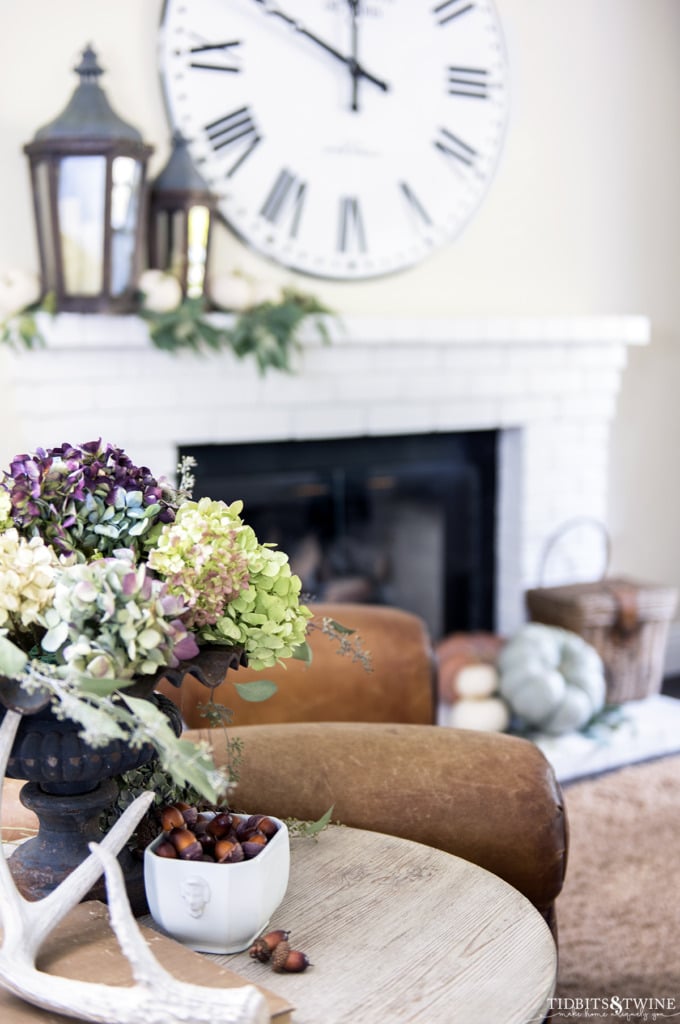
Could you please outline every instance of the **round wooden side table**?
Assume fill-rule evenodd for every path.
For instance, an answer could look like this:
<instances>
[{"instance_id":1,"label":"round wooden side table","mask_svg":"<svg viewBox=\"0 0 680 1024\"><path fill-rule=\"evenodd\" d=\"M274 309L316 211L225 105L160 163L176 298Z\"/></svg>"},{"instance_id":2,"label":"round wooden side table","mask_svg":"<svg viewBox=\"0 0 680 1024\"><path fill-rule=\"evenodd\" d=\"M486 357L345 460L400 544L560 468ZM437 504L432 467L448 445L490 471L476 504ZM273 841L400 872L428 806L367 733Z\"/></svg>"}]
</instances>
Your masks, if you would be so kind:
<instances>
[{"instance_id":1,"label":"round wooden side table","mask_svg":"<svg viewBox=\"0 0 680 1024\"><path fill-rule=\"evenodd\" d=\"M518 1024L543 1021L555 990L557 957L554 940L543 918L524 896L490 872L450 854L410 841L373 832L333 826L315 839L292 839L291 876L287 894L269 927L289 929L291 946L305 952L313 965L302 974L278 974L245 953L228 956L210 955L210 959L279 994L295 1006L291 1021L298 1024Z\"/></svg>"}]
</instances>

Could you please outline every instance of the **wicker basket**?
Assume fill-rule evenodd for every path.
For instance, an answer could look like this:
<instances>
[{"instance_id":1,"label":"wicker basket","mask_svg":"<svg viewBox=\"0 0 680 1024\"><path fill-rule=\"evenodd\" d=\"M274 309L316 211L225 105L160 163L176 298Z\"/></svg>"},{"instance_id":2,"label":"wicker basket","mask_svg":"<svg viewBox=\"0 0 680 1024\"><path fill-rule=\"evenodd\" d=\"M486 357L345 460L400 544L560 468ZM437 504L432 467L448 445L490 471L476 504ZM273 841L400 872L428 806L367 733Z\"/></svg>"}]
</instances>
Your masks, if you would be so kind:
<instances>
[{"instance_id":1,"label":"wicker basket","mask_svg":"<svg viewBox=\"0 0 680 1024\"><path fill-rule=\"evenodd\" d=\"M610 578L605 576L596 582L537 588L528 591L525 597L530 619L546 624L562 627L580 635L597 650L603 660L607 682L607 703L615 704L638 699L660 692L669 625L678 602L678 590L669 586L640 582L625 578ZM609 546L607 537L607 566Z\"/></svg>"}]
</instances>

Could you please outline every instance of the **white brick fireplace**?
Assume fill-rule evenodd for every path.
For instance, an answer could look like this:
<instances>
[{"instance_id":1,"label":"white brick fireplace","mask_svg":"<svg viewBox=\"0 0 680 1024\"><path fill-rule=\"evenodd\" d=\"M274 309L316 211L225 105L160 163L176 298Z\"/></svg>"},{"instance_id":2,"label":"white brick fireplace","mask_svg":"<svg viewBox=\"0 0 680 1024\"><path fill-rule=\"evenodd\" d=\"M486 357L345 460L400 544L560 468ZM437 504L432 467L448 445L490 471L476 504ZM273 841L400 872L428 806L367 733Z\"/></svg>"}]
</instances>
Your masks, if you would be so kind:
<instances>
[{"instance_id":1,"label":"white brick fireplace","mask_svg":"<svg viewBox=\"0 0 680 1024\"><path fill-rule=\"evenodd\" d=\"M609 429L629 345L649 342L649 323L642 317L471 319L346 318L341 325L331 323L333 343L325 347L310 331L293 376L272 372L261 378L252 364L237 361L228 353L202 357L161 353L150 344L144 323L136 318L65 315L44 322L47 347L32 353L1 352L2 382L0 449L3 467L15 453L66 441L77 443L101 436L125 448L134 460L172 477L179 445L501 429L497 526L497 630L508 633L523 620L523 589L534 584L546 538L562 523L578 515L606 520ZM569 564L554 569L574 578L594 578L602 569L602 548L595 532L569 552Z\"/></svg>"}]
</instances>

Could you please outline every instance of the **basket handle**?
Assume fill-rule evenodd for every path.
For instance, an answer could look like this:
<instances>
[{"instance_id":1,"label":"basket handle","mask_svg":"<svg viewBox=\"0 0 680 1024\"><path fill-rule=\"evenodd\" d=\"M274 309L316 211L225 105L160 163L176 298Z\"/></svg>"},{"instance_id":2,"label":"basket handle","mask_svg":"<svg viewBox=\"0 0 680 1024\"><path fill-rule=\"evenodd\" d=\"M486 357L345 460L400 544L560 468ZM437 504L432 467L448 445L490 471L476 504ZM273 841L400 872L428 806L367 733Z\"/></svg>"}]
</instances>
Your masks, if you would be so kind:
<instances>
[{"instance_id":1,"label":"basket handle","mask_svg":"<svg viewBox=\"0 0 680 1024\"><path fill-rule=\"evenodd\" d=\"M611 539L606 526L602 521L594 517L584 516L577 516L563 522L546 540L541 556L538 572L538 586L544 586L546 568L549 556L557 543L567 532L576 527L586 525L592 526L598 529L602 535L604 551L604 564L600 579L605 580L608 571L611 555Z\"/></svg>"}]
</instances>

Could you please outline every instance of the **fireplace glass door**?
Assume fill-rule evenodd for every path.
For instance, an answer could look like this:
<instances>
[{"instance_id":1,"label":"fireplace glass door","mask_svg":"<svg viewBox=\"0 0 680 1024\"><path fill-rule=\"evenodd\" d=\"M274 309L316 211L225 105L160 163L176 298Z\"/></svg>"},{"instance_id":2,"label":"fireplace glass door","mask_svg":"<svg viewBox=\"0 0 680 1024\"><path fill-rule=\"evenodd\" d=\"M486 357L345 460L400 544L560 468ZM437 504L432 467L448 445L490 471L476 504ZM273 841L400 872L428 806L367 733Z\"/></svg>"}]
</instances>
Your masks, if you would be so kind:
<instances>
[{"instance_id":1,"label":"fireplace glass door","mask_svg":"<svg viewBox=\"0 0 680 1024\"><path fill-rule=\"evenodd\" d=\"M380 603L408 609L424 617L435 640L455 630L492 629L495 564L496 432L480 432L255 444L186 446L179 453L192 455L197 461L194 495L244 501L244 517L262 541L274 542L289 554L293 571L300 575L307 600Z\"/></svg>"}]
</instances>

